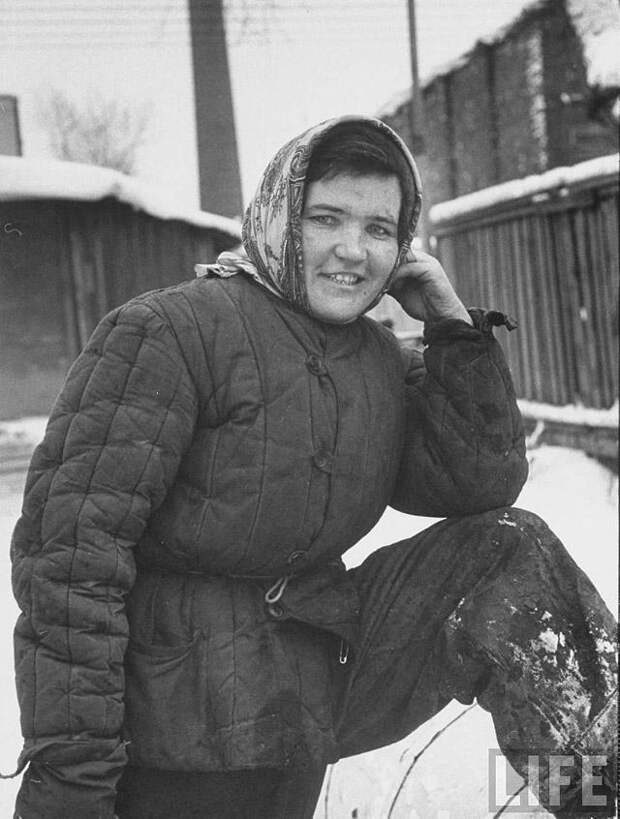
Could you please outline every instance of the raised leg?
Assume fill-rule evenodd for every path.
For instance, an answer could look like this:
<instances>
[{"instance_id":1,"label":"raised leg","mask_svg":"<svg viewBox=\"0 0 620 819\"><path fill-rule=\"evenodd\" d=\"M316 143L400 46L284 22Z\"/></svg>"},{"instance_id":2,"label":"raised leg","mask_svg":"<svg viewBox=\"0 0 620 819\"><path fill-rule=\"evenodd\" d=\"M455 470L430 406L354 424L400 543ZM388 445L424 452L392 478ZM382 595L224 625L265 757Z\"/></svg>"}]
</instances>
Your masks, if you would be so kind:
<instances>
[{"instance_id":1,"label":"raised leg","mask_svg":"<svg viewBox=\"0 0 620 819\"><path fill-rule=\"evenodd\" d=\"M362 633L340 705L339 735L343 757L403 738L453 698L466 702L477 701L492 714L500 747L515 768L526 777L533 771L531 757L537 758L537 781L531 783L541 802L558 815L613 816L611 789L615 756L615 702L617 678L614 620L587 577L576 565L557 538L538 516L508 507L469 517L444 520L413 538L375 552L353 573L362 601Z\"/></svg>"}]
</instances>

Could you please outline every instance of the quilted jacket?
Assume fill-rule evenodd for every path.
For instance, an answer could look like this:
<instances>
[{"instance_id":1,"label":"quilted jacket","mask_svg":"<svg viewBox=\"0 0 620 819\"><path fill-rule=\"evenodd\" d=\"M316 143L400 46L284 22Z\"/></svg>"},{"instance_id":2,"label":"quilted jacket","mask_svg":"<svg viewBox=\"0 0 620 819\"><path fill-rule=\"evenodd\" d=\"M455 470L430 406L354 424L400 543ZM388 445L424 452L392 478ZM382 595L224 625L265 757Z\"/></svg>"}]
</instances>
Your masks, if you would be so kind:
<instances>
[{"instance_id":1,"label":"quilted jacket","mask_svg":"<svg viewBox=\"0 0 620 819\"><path fill-rule=\"evenodd\" d=\"M365 316L348 325L325 325L243 274L227 278L203 278L137 298L105 317L71 370L31 464L22 514L12 541L14 591L22 612L15 631L16 676L25 744L20 767L30 763L17 802L22 819L112 819L116 782L127 759L138 765L187 771L285 765L299 753L325 760L338 759L329 668L341 637L355 649L358 600L340 557L374 526L388 504L408 513L441 516L463 515L514 502L526 475L522 426L505 360L489 326L497 316L474 312L474 325L447 319L427 328L424 361L404 359L392 334Z\"/></svg>"}]
</instances>

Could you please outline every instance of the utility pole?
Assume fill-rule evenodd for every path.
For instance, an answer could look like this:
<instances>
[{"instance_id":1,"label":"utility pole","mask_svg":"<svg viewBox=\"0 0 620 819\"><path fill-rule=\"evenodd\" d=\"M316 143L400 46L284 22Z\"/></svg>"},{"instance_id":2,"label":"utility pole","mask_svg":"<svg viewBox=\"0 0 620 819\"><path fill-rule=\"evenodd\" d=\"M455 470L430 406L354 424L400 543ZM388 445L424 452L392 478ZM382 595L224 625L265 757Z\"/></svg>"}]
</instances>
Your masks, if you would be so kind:
<instances>
[{"instance_id":1,"label":"utility pole","mask_svg":"<svg viewBox=\"0 0 620 819\"><path fill-rule=\"evenodd\" d=\"M422 134L423 108L419 81L416 24L415 9L415 0L408 0L409 33L411 70L412 84L409 117L411 140L411 148L414 154L421 154L424 150L424 144Z\"/></svg>"},{"instance_id":2,"label":"utility pole","mask_svg":"<svg viewBox=\"0 0 620 819\"><path fill-rule=\"evenodd\" d=\"M224 20L223 0L189 0L189 11L193 68L201 209L232 217L240 216L242 212L242 199L232 96Z\"/></svg>"},{"instance_id":3,"label":"utility pole","mask_svg":"<svg viewBox=\"0 0 620 819\"><path fill-rule=\"evenodd\" d=\"M409 109L410 146L413 156L418 158L425 153L425 147L423 133L424 111L419 79L415 6L415 0L408 0L409 33L411 72L412 82ZM429 233L428 202L424 196L416 231L418 238L421 242L424 250L429 251ZM418 163L424 165L424 159Z\"/></svg>"}]
</instances>

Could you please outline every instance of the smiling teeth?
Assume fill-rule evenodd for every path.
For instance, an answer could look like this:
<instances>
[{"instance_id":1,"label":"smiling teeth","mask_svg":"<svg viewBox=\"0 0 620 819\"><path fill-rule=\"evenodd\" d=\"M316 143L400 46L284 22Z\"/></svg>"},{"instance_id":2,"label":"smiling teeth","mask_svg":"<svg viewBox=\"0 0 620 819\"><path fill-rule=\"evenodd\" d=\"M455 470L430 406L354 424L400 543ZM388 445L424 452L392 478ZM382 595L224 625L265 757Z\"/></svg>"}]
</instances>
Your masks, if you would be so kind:
<instances>
[{"instance_id":1,"label":"smiling teeth","mask_svg":"<svg viewBox=\"0 0 620 819\"><path fill-rule=\"evenodd\" d=\"M339 274L332 274L328 277L334 281L341 284L351 285L355 284L360 280L359 276L352 274Z\"/></svg>"}]
</instances>

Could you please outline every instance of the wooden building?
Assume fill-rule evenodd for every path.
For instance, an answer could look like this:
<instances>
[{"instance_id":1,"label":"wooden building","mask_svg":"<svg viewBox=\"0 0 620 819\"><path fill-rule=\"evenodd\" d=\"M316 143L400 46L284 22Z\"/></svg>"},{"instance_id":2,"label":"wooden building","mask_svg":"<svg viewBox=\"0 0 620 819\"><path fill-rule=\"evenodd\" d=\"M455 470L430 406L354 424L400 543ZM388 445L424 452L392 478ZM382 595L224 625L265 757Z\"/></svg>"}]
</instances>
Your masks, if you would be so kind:
<instances>
[{"instance_id":1,"label":"wooden building","mask_svg":"<svg viewBox=\"0 0 620 819\"><path fill-rule=\"evenodd\" d=\"M113 307L142 292L192 278L194 263L214 261L220 251L236 247L240 241L240 225L234 220L203 212L188 211L170 204L164 192L143 185L115 171L72 163L39 161L0 156L0 419L24 415L47 414L69 367L100 318Z\"/></svg>"},{"instance_id":2,"label":"wooden building","mask_svg":"<svg viewBox=\"0 0 620 819\"><path fill-rule=\"evenodd\" d=\"M516 332L501 335L520 399L557 406L572 405L608 410L616 402L618 387L618 154L503 184L435 206L431 211L432 229L437 241L436 251L466 304L492 307L513 315L519 326Z\"/></svg>"},{"instance_id":3,"label":"wooden building","mask_svg":"<svg viewBox=\"0 0 620 819\"><path fill-rule=\"evenodd\" d=\"M430 206L505 181L580 162L617 151L620 80L620 63L617 56L620 33L620 9L616 0L538 0L525 4L520 14L505 27L476 42L472 49L421 82L422 121L418 125L425 149L417 158L424 182L426 213ZM378 114L410 143L410 91L406 91L389 101Z\"/></svg>"}]
</instances>

